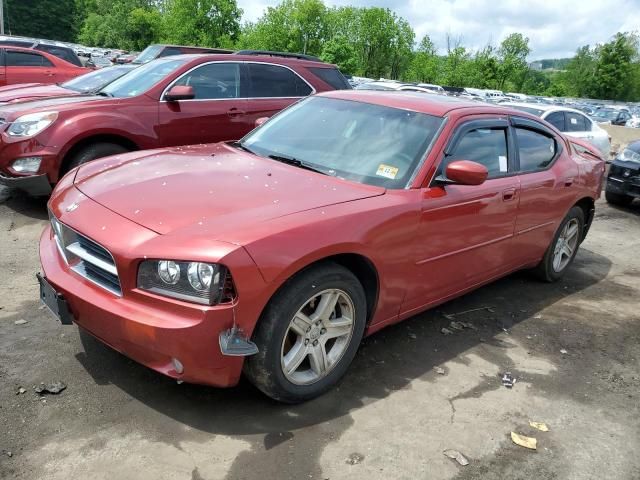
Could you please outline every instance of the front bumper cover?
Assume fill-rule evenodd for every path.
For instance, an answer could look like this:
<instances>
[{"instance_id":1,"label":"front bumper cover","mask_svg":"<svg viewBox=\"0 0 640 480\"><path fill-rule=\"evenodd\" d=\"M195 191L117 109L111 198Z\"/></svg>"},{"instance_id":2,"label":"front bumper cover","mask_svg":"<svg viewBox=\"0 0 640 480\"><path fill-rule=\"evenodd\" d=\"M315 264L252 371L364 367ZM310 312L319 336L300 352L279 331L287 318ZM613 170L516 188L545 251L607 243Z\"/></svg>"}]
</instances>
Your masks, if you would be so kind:
<instances>
[{"instance_id":1,"label":"front bumper cover","mask_svg":"<svg viewBox=\"0 0 640 480\"><path fill-rule=\"evenodd\" d=\"M29 176L12 177L6 176L0 172L0 185L21 190L33 196L46 196L50 194L52 190L52 187L46 174Z\"/></svg>"}]
</instances>

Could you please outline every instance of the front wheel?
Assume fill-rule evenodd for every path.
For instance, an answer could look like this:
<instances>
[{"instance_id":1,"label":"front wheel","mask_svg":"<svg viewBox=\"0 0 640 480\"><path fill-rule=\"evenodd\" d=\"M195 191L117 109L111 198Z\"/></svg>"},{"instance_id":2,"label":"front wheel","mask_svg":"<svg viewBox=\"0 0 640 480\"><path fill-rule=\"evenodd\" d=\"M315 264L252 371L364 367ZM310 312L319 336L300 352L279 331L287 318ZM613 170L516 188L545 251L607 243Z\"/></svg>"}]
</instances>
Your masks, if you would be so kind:
<instances>
[{"instance_id":1,"label":"front wheel","mask_svg":"<svg viewBox=\"0 0 640 480\"><path fill-rule=\"evenodd\" d=\"M118 144L102 142L89 144L78 151L70 158L64 169L63 174L78 166L93 160L107 156L120 154L129 151L128 149Z\"/></svg>"},{"instance_id":2,"label":"front wheel","mask_svg":"<svg viewBox=\"0 0 640 480\"><path fill-rule=\"evenodd\" d=\"M582 239L582 233L584 230L585 218L584 211L579 207L573 207L561 223L541 262L535 269L537 276L543 280L549 282L554 282L560 279L565 273L567 269L574 259Z\"/></svg>"},{"instance_id":3,"label":"front wheel","mask_svg":"<svg viewBox=\"0 0 640 480\"><path fill-rule=\"evenodd\" d=\"M265 310L252 336L260 352L246 360L245 373L252 383L271 398L288 403L296 403L312 399L331 389L345 374L355 355L363 335L366 321L366 303L364 289L353 273L340 265L329 263L310 268L293 277L274 297Z\"/></svg>"}]
</instances>

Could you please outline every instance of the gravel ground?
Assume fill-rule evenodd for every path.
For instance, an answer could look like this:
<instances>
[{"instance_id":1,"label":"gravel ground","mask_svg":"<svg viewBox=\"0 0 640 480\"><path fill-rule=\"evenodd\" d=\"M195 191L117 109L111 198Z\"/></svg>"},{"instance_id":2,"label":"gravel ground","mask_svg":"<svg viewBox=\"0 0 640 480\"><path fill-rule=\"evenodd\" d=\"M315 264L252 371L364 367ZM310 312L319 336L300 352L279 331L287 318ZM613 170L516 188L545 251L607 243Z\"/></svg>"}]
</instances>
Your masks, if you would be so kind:
<instances>
[{"instance_id":1,"label":"gravel ground","mask_svg":"<svg viewBox=\"0 0 640 480\"><path fill-rule=\"evenodd\" d=\"M600 201L594 226L565 279L554 285L540 283L521 272L367 338L343 383L329 395L300 406L282 406L269 401L246 382L228 391L176 383L132 362L78 332L77 327L60 327L39 303L35 274L38 270L37 241L46 220L45 203L3 189L0 198L0 479L193 479L533 479L640 479L640 314L640 205L617 210ZM440 331L452 321L444 316L484 307L491 307L453 317L474 326L445 336ZM68 385L59 395L39 396L33 386L58 380ZM511 443L510 431L538 438L536 452ZM464 467L443 455L445 449L457 449L470 460ZM499 377L508 370L518 380L511 390L503 386ZM545 422L550 430L544 433L529 426L529 421Z\"/></svg>"}]
</instances>

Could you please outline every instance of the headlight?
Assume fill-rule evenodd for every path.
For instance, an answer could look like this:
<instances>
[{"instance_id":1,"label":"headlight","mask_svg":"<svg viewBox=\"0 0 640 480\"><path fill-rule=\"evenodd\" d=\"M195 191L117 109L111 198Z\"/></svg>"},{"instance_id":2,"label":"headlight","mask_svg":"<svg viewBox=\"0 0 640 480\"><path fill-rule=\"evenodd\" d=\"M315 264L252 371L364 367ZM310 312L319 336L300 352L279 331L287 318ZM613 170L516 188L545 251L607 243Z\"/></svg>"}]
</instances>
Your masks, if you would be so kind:
<instances>
[{"instance_id":1,"label":"headlight","mask_svg":"<svg viewBox=\"0 0 640 480\"><path fill-rule=\"evenodd\" d=\"M170 260L145 260L139 265L137 280L138 288L151 292L178 299L208 305L213 305L234 299L234 294L230 295L228 289L233 289L227 269L223 265L198 262L186 262Z\"/></svg>"},{"instance_id":2,"label":"headlight","mask_svg":"<svg viewBox=\"0 0 640 480\"><path fill-rule=\"evenodd\" d=\"M31 137L41 132L53 123L57 119L58 113L56 112L43 112L41 113L34 113L21 116L11 123L7 131L8 135L19 137Z\"/></svg>"},{"instance_id":3,"label":"headlight","mask_svg":"<svg viewBox=\"0 0 640 480\"><path fill-rule=\"evenodd\" d=\"M42 157L25 157L16 160L12 163L11 168L15 171L21 173L35 173L39 170L42 159Z\"/></svg>"},{"instance_id":4,"label":"headlight","mask_svg":"<svg viewBox=\"0 0 640 480\"><path fill-rule=\"evenodd\" d=\"M618 155L617 159L624 161L628 161L638 163L640 163L640 153L634 151L629 149L625 149Z\"/></svg>"}]
</instances>

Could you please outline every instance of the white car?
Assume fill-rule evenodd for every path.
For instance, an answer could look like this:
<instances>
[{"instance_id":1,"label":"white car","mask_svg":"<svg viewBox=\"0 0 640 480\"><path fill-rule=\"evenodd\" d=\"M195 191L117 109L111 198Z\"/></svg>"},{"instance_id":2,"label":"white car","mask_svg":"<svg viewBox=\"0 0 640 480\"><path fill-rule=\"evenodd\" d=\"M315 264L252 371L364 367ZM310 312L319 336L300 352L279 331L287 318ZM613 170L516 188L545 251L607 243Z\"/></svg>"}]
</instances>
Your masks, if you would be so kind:
<instances>
[{"instance_id":1,"label":"white car","mask_svg":"<svg viewBox=\"0 0 640 480\"><path fill-rule=\"evenodd\" d=\"M609 159L611 148L611 141L608 132L590 119L582 112L578 110L560 106L550 105L507 102L499 105L515 108L538 116L551 124L566 135L587 140L595 146L601 152L605 159Z\"/></svg>"}]
</instances>

